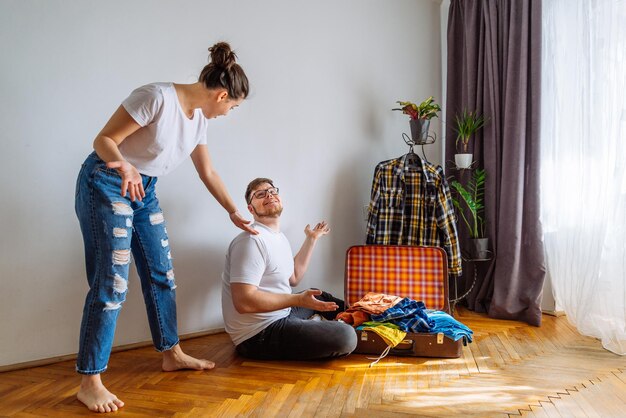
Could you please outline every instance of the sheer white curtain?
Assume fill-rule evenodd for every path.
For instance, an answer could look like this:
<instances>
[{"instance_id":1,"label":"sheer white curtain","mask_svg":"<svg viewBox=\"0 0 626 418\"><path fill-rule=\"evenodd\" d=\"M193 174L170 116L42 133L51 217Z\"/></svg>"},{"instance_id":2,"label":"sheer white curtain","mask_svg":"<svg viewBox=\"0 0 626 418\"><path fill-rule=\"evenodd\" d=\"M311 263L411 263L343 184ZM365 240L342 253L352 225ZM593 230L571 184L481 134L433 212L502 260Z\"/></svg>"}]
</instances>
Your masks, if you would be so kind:
<instances>
[{"instance_id":1,"label":"sheer white curtain","mask_svg":"<svg viewBox=\"0 0 626 418\"><path fill-rule=\"evenodd\" d=\"M565 311L569 319L582 334L599 338L606 349L622 355L626 355L626 0L543 0L542 87L542 126L541 131L542 153L542 218L548 270L552 280L557 308Z\"/></svg>"}]
</instances>

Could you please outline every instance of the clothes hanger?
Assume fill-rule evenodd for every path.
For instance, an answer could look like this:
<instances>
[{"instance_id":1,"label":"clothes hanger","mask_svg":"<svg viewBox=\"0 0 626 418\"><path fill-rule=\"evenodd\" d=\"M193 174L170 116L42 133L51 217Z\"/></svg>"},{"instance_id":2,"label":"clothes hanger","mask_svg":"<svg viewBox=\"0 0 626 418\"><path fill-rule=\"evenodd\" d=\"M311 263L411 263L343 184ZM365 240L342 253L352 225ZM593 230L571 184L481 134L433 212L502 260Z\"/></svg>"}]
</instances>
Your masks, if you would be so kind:
<instances>
[{"instance_id":1,"label":"clothes hanger","mask_svg":"<svg viewBox=\"0 0 626 418\"><path fill-rule=\"evenodd\" d=\"M405 163L408 167L414 168L418 168L420 165L420 156L415 153L413 149L415 143L406 133L402 133L405 142L410 148L408 153L406 154ZM423 153L423 148L422 151Z\"/></svg>"}]
</instances>

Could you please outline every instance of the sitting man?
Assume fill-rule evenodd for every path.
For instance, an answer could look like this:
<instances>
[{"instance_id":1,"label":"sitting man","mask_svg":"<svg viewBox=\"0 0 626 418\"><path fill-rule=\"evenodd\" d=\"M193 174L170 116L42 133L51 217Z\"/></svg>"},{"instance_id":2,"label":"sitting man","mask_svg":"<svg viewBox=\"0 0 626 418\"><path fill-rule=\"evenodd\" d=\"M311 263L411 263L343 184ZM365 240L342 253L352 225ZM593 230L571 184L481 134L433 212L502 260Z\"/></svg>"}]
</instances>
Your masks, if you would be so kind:
<instances>
[{"instance_id":1,"label":"sitting man","mask_svg":"<svg viewBox=\"0 0 626 418\"><path fill-rule=\"evenodd\" d=\"M305 229L306 238L295 258L286 236L280 232L280 218L283 208L278 188L274 187L272 180L265 178L257 178L248 185L245 195L248 208L255 220L253 227L259 233L255 235L248 232L241 233L231 242L226 259L222 290L222 308L226 329L241 356L258 359L295 360L309 360L342 356L351 353L355 349L357 342L356 333L350 325L332 320L338 312L343 311L343 301L314 288L293 295L291 288L299 284L308 266L316 241L330 230L325 222L318 223L312 230L308 224ZM329 320L309 320L316 313Z\"/></svg>"}]
</instances>

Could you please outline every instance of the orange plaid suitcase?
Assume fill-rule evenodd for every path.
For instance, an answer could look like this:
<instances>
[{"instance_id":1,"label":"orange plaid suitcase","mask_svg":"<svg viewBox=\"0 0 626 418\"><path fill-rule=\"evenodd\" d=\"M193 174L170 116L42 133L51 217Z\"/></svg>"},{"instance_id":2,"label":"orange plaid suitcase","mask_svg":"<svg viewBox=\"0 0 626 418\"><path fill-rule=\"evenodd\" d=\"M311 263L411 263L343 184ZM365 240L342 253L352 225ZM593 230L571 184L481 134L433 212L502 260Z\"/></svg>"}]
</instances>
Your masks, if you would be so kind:
<instances>
[{"instance_id":1,"label":"orange plaid suitcase","mask_svg":"<svg viewBox=\"0 0 626 418\"><path fill-rule=\"evenodd\" d=\"M357 245L349 248L346 255L345 278L345 300L347 308L358 301L368 292L376 292L405 297L424 302L426 308L440 310L449 313L447 259L445 251L438 247L396 246L388 245ZM404 340L388 353L392 355L424 357L457 358L461 356L463 339L456 341L440 333L408 333ZM388 345L374 332L357 330L358 344L354 353L380 355Z\"/></svg>"}]
</instances>

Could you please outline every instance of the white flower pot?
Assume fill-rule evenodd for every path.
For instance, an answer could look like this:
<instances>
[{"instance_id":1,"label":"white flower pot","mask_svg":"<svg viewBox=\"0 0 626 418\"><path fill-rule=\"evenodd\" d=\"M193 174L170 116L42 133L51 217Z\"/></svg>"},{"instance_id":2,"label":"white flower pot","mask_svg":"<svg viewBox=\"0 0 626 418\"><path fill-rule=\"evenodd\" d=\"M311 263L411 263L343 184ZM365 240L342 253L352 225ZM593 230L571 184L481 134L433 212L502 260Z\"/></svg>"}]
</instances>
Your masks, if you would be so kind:
<instances>
[{"instance_id":1,"label":"white flower pot","mask_svg":"<svg viewBox=\"0 0 626 418\"><path fill-rule=\"evenodd\" d=\"M457 168L462 169L466 169L470 167L472 163L473 156L474 155L470 153L468 154L455 154L455 163Z\"/></svg>"}]
</instances>

